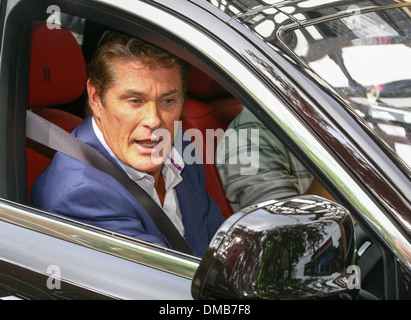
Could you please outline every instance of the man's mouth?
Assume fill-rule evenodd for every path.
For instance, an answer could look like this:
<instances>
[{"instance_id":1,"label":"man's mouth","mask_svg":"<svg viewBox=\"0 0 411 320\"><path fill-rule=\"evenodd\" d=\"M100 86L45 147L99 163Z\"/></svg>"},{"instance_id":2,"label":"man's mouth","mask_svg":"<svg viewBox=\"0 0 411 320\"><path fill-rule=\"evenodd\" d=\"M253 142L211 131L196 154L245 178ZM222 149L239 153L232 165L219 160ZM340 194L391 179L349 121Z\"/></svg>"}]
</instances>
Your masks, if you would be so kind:
<instances>
[{"instance_id":1,"label":"man's mouth","mask_svg":"<svg viewBox=\"0 0 411 320\"><path fill-rule=\"evenodd\" d=\"M158 139L154 140L136 140L136 143L142 146L142 147L149 148L153 148L158 144L160 143L162 139Z\"/></svg>"},{"instance_id":2,"label":"man's mouth","mask_svg":"<svg viewBox=\"0 0 411 320\"><path fill-rule=\"evenodd\" d=\"M137 143L144 147L148 148L152 148L159 142L157 141L149 142L141 141L137 141Z\"/></svg>"}]
</instances>

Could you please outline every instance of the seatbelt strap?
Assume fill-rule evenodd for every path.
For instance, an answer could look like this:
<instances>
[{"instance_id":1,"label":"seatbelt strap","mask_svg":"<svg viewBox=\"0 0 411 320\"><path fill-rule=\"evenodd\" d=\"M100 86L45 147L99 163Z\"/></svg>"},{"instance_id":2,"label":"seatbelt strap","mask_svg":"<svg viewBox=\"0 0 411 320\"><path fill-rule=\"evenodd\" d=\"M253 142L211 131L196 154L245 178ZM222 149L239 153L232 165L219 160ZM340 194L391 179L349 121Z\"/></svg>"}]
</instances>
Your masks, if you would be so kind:
<instances>
[{"instance_id":1,"label":"seatbelt strap","mask_svg":"<svg viewBox=\"0 0 411 320\"><path fill-rule=\"evenodd\" d=\"M54 150L65 154L110 175L118 181L132 194L148 213L159 230L169 242L172 247L185 253L192 254L185 240L168 217L156 202L136 183L123 171L112 163L96 150L90 146L59 127L31 111L27 109L26 128L26 136L31 139Z\"/></svg>"}]
</instances>

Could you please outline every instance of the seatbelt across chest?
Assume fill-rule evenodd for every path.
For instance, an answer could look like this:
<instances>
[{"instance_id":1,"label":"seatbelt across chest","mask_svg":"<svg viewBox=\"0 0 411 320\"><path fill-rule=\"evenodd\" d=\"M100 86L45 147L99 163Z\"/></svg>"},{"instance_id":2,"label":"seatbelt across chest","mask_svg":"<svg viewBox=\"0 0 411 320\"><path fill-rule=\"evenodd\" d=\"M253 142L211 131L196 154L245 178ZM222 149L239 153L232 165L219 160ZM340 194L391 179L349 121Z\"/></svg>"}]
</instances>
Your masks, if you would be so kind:
<instances>
[{"instance_id":1,"label":"seatbelt across chest","mask_svg":"<svg viewBox=\"0 0 411 320\"><path fill-rule=\"evenodd\" d=\"M125 173L113 164L95 149L83 142L64 130L27 109L26 128L26 136L31 139L54 150L65 154L110 175L123 185L137 200L149 214L157 228L165 237L173 248L181 251L185 253L192 254L185 240L165 213L152 198Z\"/></svg>"}]
</instances>

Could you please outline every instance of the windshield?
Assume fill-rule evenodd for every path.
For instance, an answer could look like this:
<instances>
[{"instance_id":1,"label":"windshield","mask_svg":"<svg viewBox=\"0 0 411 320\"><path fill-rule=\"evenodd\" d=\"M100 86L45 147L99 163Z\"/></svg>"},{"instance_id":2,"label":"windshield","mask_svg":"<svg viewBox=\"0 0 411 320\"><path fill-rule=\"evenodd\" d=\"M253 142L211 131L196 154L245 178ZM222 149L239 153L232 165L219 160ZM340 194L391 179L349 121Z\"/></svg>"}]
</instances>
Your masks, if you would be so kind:
<instances>
[{"instance_id":1,"label":"windshield","mask_svg":"<svg viewBox=\"0 0 411 320\"><path fill-rule=\"evenodd\" d=\"M283 36L283 41L319 75L339 92L346 100L353 109L378 136L411 168L411 13L411 8L397 8L388 10L371 12L357 15L350 15L344 18L324 22L287 32Z\"/></svg>"}]
</instances>

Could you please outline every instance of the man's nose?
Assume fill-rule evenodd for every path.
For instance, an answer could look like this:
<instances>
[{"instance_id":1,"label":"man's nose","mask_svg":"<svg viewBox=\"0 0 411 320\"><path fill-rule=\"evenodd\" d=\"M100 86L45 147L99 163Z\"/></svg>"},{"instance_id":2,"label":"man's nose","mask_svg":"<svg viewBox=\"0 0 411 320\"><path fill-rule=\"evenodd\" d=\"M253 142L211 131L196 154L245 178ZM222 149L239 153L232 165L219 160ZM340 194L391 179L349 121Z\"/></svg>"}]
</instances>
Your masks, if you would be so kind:
<instances>
[{"instance_id":1,"label":"man's nose","mask_svg":"<svg viewBox=\"0 0 411 320\"><path fill-rule=\"evenodd\" d=\"M156 103L152 101L151 101L146 104L144 111L143 120L143 125L150 128L151 129L156 129L160 127L161 121L158 110L158 107Z\"/></svg>"}]
</instances>

